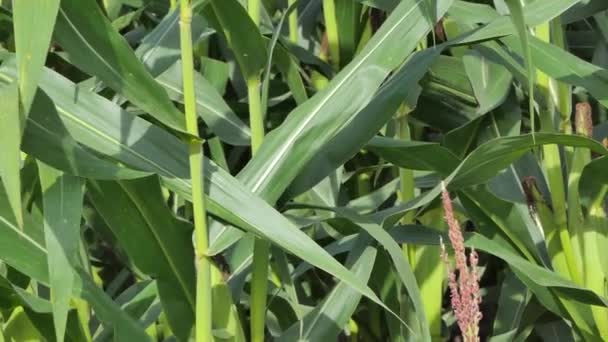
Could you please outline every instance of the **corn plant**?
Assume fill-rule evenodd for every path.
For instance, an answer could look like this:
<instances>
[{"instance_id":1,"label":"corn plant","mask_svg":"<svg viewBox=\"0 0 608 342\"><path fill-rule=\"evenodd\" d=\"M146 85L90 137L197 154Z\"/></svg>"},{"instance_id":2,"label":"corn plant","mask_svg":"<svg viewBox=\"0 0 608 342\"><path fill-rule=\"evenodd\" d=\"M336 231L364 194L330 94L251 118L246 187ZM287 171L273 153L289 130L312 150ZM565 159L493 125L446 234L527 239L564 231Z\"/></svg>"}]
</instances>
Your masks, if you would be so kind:
<instances>
[{"instance_id":1,"label":"corn plant","mask_svg":"<svg viewBox=\"0 0 608 342\"><path fill-rule=\"evenodd\" d=\"M608 1L599 0L0 0L0 341L434 341L608 341L608 221L605 214L608 179Z\"/></svg>"}]
</instances>

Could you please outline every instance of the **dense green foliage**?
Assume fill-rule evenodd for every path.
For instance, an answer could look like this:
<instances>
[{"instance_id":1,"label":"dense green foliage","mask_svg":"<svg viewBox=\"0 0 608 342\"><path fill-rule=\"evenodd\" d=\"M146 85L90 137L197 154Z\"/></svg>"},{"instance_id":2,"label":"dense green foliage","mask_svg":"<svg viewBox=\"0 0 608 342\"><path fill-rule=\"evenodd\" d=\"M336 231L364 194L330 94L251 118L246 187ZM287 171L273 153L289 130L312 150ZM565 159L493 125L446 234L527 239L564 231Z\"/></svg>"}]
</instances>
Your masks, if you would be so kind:
<instances>
[{"instance_id":1,"label":"dense green foliage","mask_svg":"<svg viewBox=\"0 0 608 342\"><path fill-rule=\"evenodd\" d=\"M0 341L395 341L448 341L460 339L458 303L451 302L448 275L456 267L442 258L441 240L451 255L464 249L456 239L455 218L464 231L464 246L475 250L469 288L478 274L481 320L464 340L519 341L608 341L608 222L605 203L608 187L608 1L597 0L0 0Z\"/></svg>"}]
</instances>

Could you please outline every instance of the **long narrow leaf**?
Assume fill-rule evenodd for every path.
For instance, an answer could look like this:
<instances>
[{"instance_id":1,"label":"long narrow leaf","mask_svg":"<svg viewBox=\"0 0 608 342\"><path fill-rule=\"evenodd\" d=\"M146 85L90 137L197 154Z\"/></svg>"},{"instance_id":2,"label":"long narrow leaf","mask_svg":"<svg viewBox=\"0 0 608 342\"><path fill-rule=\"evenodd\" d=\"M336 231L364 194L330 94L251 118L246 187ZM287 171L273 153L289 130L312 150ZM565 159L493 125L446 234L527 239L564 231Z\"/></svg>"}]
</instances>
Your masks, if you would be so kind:
<instances>
[{"instance_id":1,"label":"long narrow leaf","mask_svg":"<svg viewBox=\"0 0 608 342\"><path fill-rule=\"evenodd\" d=\"M2 146L2 153L0 153L0 176L6 190L12 210L19 226L23 226L21 198L21 183L20 178L21 158L20 151L22 127L24 125L20 109L19 98L18 85L14 82L10 84L0 86L0 127L0 146Z\"/></svg>"},{"instance_id":2,"label":"long narrow leaf","mask_svg":"<svg viewBox=\"0 0 608 342\"><path fill-rule=\"evenodd\" d=\"M38 163L43 198L45 239L48 252L49 281L51 289L53 312L53 319L57 341L63 341L66 327L68 313L75 275L72 267L76 265L79 250L80 230L80 218L82 214L83 187L84 183L82 179L74 176L67 175L44 164Z\"/></svg>"},{"instance_id":3,"label":"long narrow leaf","mask_svg":"<svg viewBox=\"0 0 608 342\"><path fill-rule=\"evenodd\" d=\"M123 37L117 33L103 14L94 0L62 0L58 15L54 38L68 53L70 62L91 75L96 76L108 86L124 96L136 105L170 127L185 132L185 118L172 104L166 93L154 80L136 56Z\"/></svg>"},{"instance_id":4,"label":"long narrow leaf","mask_svg":"<svg viewBox=\"0 0 608 342\"><path fill-rule=\"evenodd\" d=\"M53 30L59 7L60 0L42 0L20 1L13 1L13 16L17 61L19 72L19 90L23 113L26 116L34 98L39 80L46 60Z\"/></svg>"},{"instance_id":5,"label":"long narrow leaf","mask_svg":"<svg viewBox=\"0 0 608 342\"><path fill-rule=\"evenodd\" d=\"M187 199L191 198L191 185L188 177L187 146L174 136L142 119L130 115L111 102L93 93L82 91L78 97L90 108L83 110L82 103L75 103L70 95L75 93L74 85L66 79L51 71L47 70L41 84L41 88L50 94L58 107L62 122L78 142L98 152L112 157L136 169L157 173L163 177L164 183ZM282 248L346 282L358 291L378 304L383 305L373 291L346 269L296 226L268 204L245 188L243 184L223 170L205 159L205 188L210 212L237 226L252 232L276 244ZM9 80L14 78L14 69L2 67L0 74ZM107 109L104 113L99 112L100 105Z\"/></svg>"},{"instance_id":6,"label":"long narrow leaf","mask_svg":"<svg viewBox=\"0 0 608 342\"><path fill-rule=\"evenodd\" d=\"M174 332L180 339L187 340L194 321L195 287L194 252L191 241L192 227L188 223L177 220L163 202L159 183L157 177L148 177L137 180L116 182L100 181L89 183L89 197L118 240L140 270L156 279L161 301Z\"/></svg>"}]
</instances>

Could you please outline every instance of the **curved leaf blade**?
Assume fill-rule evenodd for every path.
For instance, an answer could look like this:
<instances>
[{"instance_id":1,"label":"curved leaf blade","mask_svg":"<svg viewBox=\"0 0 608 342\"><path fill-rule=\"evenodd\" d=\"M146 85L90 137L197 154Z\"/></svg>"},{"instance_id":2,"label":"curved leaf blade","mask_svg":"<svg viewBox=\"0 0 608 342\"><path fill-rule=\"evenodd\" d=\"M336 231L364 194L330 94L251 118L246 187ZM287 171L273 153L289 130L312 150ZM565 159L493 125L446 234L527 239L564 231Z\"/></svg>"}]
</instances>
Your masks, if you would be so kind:
<instances>
[{"instance_id":1,"label":"curved leaf blade","mask_svg":"<svg viewBox=\"0 0 608 342\"><path fill-rule=\"evenodd\" d=\"M258 28L242 5L236 0L210 0L210 6L202 11L214 26L218 32L222 32L233 52L245 80L257 78L265 66L267 58L266 44L263 39Z\"/></svg>"},{"instance_id":2,"label":"curved leaf blade","mask_svg":"<svg viewBox=\"0 0 608 342\"><path fill-rule=\"evenodd\" d=\"M282 342L295 341L326 341L335 340L341 330L348 322L356 308L361 296L357 293L347 284L340 282L334 288L321 303L317 305L314 309L304 316L301 321L296 322L283 333L277 340ZM366 246L359 243L354 248L349 257L351 261L351 271L356 275L362 279L369 279L373 268L376 257L376 249L368 245ZM369 239L365 238L366 244Z\"/></svg>"},{"instance_id":3,"label":"curved leaf blade","mask_svg":"<svg viewBox=\"0 0 608 342\"><path fill-rule=\"evenodd\" d=\"M23 114L27 115L28 112L35 95L37 86L45 64L47 53L56 19L59 7L60 0L31 0L29 1L13 1L13 17L16 51L19 74L19 91L21 99Z\"/></svg>"},{"instance_id":4,"label":"curved leaf blade","mask_svg":"<svg viewBox=\"0 0 608 342\"><path fill-rule=\"evenodd\" d=\"M408 56L423 36L430 31L431 27L427 20L427 14L420 0L406 0L396 9L360 53L331 81L327 87L290 113L284 123L278 128L268 134L256 155L238 177L254 192L271 202L275 202L289 184L300 172L305 165L343 124L347 123L352 116L369 102L375 91L381 84L389 73L394 69ZM452 0L442 0L437 2L436 17L441 17L451 4Z\"/></svg>"},{"instance_id":5,"label":"curved leaf blade","mask_svg":"<svg viewBox=\"0 0 608 342\"><path fill-rule=\"evenodd\" d=\"M70 62L91 75L96 76L108 86L128 99L134 104L150 114L161 122L174 129L185 132L185 118L171 102L165 91L157 84L138 59L123 37L118 34L111 25L94 0L62 0L54 35L54 39L64 48L69 55Z\"/></svg>"},{"instance_id":6,"label":"curved leaf blade","mask_svg":"<svg viewBox=\"0 0 608 342\"><path fill-rule=\"evenodd\" d=\"M44 284L49 284L48 254L43 242L32 236L29 231L37 232L36 235L43 230L42 223L35 220L28 215L24 215L25 232L18 228L8 205L4 189L0 188L0 259L26 275ZM87 273L77 268L75 274L73 290L73 294L87 300L95 311L96 315L103 323L113 327L118 341L150 341L149 337L139 325L134 320L118 307L105 292L96 285Z\"/></svg>"},{"instance_id":7,"label":"curved leaf blade","mask_svg":"<svg viewBox=\"0 0 608 342\"><path fill-rule=\"evenodd\" d=\"M0 146L2 146L2 153L0 153L0 177L7 192L8 198L12 209L19 226L22 227L23 223L21 197L21 182L20 177L21 159L20 150L23 121L22 115L20 110L18 85L14 82L10 84L0 86L0 127Z\"/></svg>"},{"instance_id":8,"label":"curved leaf blade","mask_svg":"<svg viewBox=\"0 0 608 342\"><path fill-rule=\"evenodd\" d=\"M195 288L194 252L191 239L192 227L186 221L178 221L166 206L162 197L160 185L156 177L149 177L136 180L115 182L109 181L90 182L88 195L92 202L127 253L140 270L157 280L159 295L168 319L176 336L183 340L187 340L194 322Z\"/></svg>"},{"instance_id":9,"label":"curved leaf blade","mask_svg":"<svg viewBox=\"0 0 608 342\"><path fill-rule=\"evenodd\" d=\"M236 115L211 83L197 72L194 73L197 113L216 135L222 140L232 145L245 146L250 144L251 134L249 127ZM176 101L183 102L182 67L180 60L170 67L156 79L158 83L166 89L170 97Z\"/></svg>"},{"instance_id":10,"label":"curved leaf blade","mask_svg":"<svg viewBox=\"0 0 608 342\"><path fill-rule=\"evenodd\" d=\"M82 179L74 176L67 175L42 163L38 164L43 201L45 242L48 253L49 281L52 295L53 319L57 341L63 341L65 332L75 276L73 268L78 261L80 234L80 220L82 213L83 187L84 183Z\"/></svg>"},{"instance_id":11,"label":"curved leaf blade","mask_svg":"<svg viewBox=\"0 0 608 342\"><path fill-rule=\"evenodd\" d=\"M191 186L188 176L188 154L186 144L167 132L142 119L129 115L118 106L91 92L81 91L79 97L84 103L73 103L74 85L68 80L47 69L41 86L55 101L63 109L59 111L62 122L78 142L98 152L109 156L125 164L147 172L153 172L163 176L163 183L187 199L191 199ZM385 307L380 300L368 286L356 277L295 225L262 199L252 193L241 183L225 171L205 159L205 185L210 213L218 216L231 223L266 239L298 257L346 282L358 291L378 304ZM10 80L10 68L5 68L0 73ZM64 93L57 90L72 87L72 92ZM107 109L101 116L98 106L102 106ZM63 87L53 87L54 82L59 82ZM86 105L88 109L83 110L82 105Z\"/></svg>"}]
</instances>

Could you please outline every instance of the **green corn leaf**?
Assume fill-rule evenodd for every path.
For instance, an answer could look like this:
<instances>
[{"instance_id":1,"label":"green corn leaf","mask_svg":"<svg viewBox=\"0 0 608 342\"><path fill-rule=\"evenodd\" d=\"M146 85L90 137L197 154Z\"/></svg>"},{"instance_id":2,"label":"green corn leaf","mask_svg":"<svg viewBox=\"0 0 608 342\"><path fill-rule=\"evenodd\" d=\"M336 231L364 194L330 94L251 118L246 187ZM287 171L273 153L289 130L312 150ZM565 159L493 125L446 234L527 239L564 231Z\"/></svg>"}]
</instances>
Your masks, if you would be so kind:
<instances>
[{"instance_id":1,"label":"green corn leaf","mask_svg":"<svg viewBox=\"0 0 608 342\"><path fill-rule=\"evenodd\" d=\"M69 61L84 71L102 80L105 84L154 117L161 122L174 129L185 132L185 118L171 102L165 91L155 81L135 55L133 51L125 40L117 33L103 14L94 0L66 0L61 2L54 35L54 39L67 51Z\"/></svg>"},{"instance_id":2,"label":"green corn leaf","mask_svg":"<svg viewBox=\"0 0 608 342\"><path fill-rule=\"evenodd\" d=\"M497 316L494 322L492 341L498 342L503 341L512 341L517 332L522 320L523 314L530 300L530 293L524 284L511 272L507 272L501 287L501 291L499 299Z\"/></svg>"},{"instance_id":3,"label":"green corn leaf","mask_svg":"<svg viewBox=\"0 0 608 342\"><path fill-rule=\"evenodd\" d=\"M107 181L89 182L89 197L116 237L118 241L141 271L156 279L161 302L174 332L180 339L187 340L194 322L195 288L194 252L191 239L192 229L190 224L176 219L163 202L160 185L156 176L136 180L115 182Z\"/></svg>"},{"instance_id":4,"label":"green corn leaf","mask_svg":"<svg viewBox=\"0 0 608 342\"><path fill-rule=\"evenodd\" d=\"M527 71L529 102L528 110L530 117L532 136L534 138L535 125L534 86L536 78L535 67L530 48L529 39L529 33L525 21L523 8L520 0L506 0L506 4L508 5L513 23L516 28L524 54L524 59Z\"/></svg>"},{"instance_id":5,"label":"green corn leaf","mask_svg":"<svg viewBox=\"0 0 608 342\"><path fill-rule=\"evenodd\" d=\"M98 105L103 105L107 110L100 114L98 109L82 110L69 94L74 94L74 85L54 72L46 70L47 79L43 78L40 88L49 93L59 106L66 106L59 113L63 123L78 142L100 153L111 157L131 167L147 172L153 172L162 176L164 184L190 201L191 185L188 179L188 157L186 144L167 132L142 119L129 115L114 104L92 93L81 91L79 98L88 100ZM209 211L234 225L254 233L269 240L289 252L343 280L364 295L382 306L381 302L375 294L349 271L324 251L320 246L277 211L260 198L249 191L236 179L220 168L205 159L205 187L208 198ZM10 80L13 70L9 68L0 69L0 74ZM64 90L72 88L67 94ZM54 82L58 82L57 86L52 86Z\"/></svg>"},{"instance_id":6,"label":"green corn leaf","mask_svg":"<svg viewBox=\"0 0 608 342\"><path fill-rule=\"evenodd\" d=\"M203 13L207 18L215 27L218 32L222 32L233 52L245 80L253 79L257 79L265 66L267 56L266 45L258 28L252 20L243 6L236 0L210 0L210 6L204 9Z\"/></svg>"},{"instance_id":7,"label":"green corn leaf","mask_svg":"<svg viewBox=\"0 0 608 342\"><path fill-rule=\"evenodd\" d=\"M17 61L19 73L19 91L23 115L26 116L34 99L39 79L43 71L59 7L60 0L33 0L31 1L13 1L13 16Z\"/></svg>"},{"instance_id":8,"label":"green corn leaf","mask_svg":"<svg viewBox=\"0 0 608 342\"><path fill-rule=\"evenodd\" d=\"M142 39L141 43L135 50L135 54L147 68L152 76L156 77L165 71L180 59L179 18L179 11L172 11L163 18L159 24ZM202 16L198 15L194 15L191 22L192 36L195 39L201 39L209 36L214 33Z\"/></svg>"},{"instance_id":9,"label":"green corn leaf","mask_svg":"<svg viewBox=\"0 0 608 342\"><path fill-rule=\"evenodd\" d=\"M584 147L603 155L608 154L608 150L595 141L585 137L552 133L537 133L534 138L530 134L524 135L496 138L485 143L476 149L470 154L452 171L448 171L449 165L442 166L436 170L444 179L450 190L455 190L485 182L529 151L534 147L549 144ZM410 201L379 212L377 216L388 222L394 222L406 211L421 207L429 203L441 193L441 186L438 184L429 191ZM380 155L388 161L391 155ZM396 165L400 166L399 160L395 159ZM405 163L403 167L408 167Z\"/></svg>"},{"instance_id":10,"label":"green corn leaf","mask_svg":"<svg viewBox=\"0 0 608 342\"><path fill-rule=\"evenodd\" d=\"M494 64L482 55L473 50L467 53L463 58L464 66L480 106L479 111L481 115L492 110L502 103L507 97L509 90L511 89L512 77L505 67L500 65Z\"/></svg>"},{"instance_id":11,"label":"green corn leaf","mask_svg":"<svg viewBox=\"0 0 608 342\"><path fill-rule=\"evenodd\" d=\"M602 145L595 141L585 137L554 133L540 133L535 135L535 142L530 134L497 138L484 143L473 151L450 172L449 170L457 164L457 157L453 156L450 152L436 144L429 143L405 142L384 138L376 138L370 145L371 149L387 160L401 167L436 171L445 176L451 189L459 189L485 182L536 146L555 144L566 146L575 146L587 148L594 152L604 155L608 152ZM417 156L416 160L402 154L413 153ZM442 158L436 158L437 153L441 153ZM443 164L439 160L444 160Z\"/></svg>"},{"instance_id":12,"label":"green corn leaf","mask_svg":"<svg viewBox=\"0 0 608 342\"><path fill-rule=\"evenodd\" d=\"M72 294L75 275L73 267L77 265L80 235L80 218L82 214L83 186L83 180L77 177L65 174L42 163L38 163L43 200L45 241L48 254L49 280L51 290L53 311L53 319L57 341L63 341L65 333L69 307Z\"/></svg>"},{"instance_id":13,"label":"green corn leaf","mask_svg":"<svg viewBox=\"0 0 608 342\"><path fill-rule=\"evenodd\" d=\"M407 57L419 41L431 28L427 21L420 1L408 0L403 2L392 14L357 57L337 75L332 80L328 86L292 112L280 127L267 135L260 149L238 178L252 190L271 202L276 201L281 194L306 164L337 132L354 114L365 107L387 75ZM439 18L450 7L451 0L438 1L436 11ZM313 131L311 127L324 127Z\"/></svg>"},{"instance_id":14,"label":"green corn leaf","mask_svg":"<svg viewBox=\"0 0 608 342\"><path fill-rule=\"evenodd\" d=\"M24 216L25 231L20 230L12 216L11 210L8 204L4 189L0 189L0 237L0 259L24 274L44 284L49 284L48 252L44 244L43 223L28 215ZM114 328L117 339L123 341L149 341L149 338L138 324L127 315L90 279L90 275L77 268L74 276L73 294L88 301L91 305L100 321Z\"/></svg>"},{"instance_id":15,"label":"green corn leaf","mask_svg":"<svg viewBox=\"0 0 608 342\"><path fill-rule=\"evenodd\" d=\"M431 341L429 326L420 294L420 290L416 281L416 278L408 261L406 260L402 249L382 226L378 224L369 218L365 218L347 210L336 210L337 214L349 220L365 231L382 245L388 253L400 279L407 291L409 297L413 304L416 315L418 326L416 330L411 331L412 335L417 339L427 341Z\"/></svg>"},{"instance_id":16,"label":"green corn leaf","mask_svg":"<svg viewBox=\"0 0 608 342\"><path fill-rule=\"evenodd\" d=\"M570 294L570 297L580 302L589 304L605 306L608 305L608 300L587 289L578 286L555 272L531 262L512 252L510 248L476 233L465 235L465 246L474 248L478 250L494 256L503 260L513 267L517 271L527 275L534 275L534 277L523 280L525 282L530 281L543 287L548 287L555 291L563 291L562 294ZM428 228L422 229L413 227L404 229L406 227L395 227L390 233L396 241L417 244L426 244L439 245L439 234ZM446 242L450 240L444 236L443 241Z\"/></svg>"},{"instance_id":17,"label":"green corn leaf","mask_svg":"<svg viewBox=\"0 0 608 342\"><path fill-rule=\"evenodd\" d=\"M530 37L530 47L532 55L535 60L541 60L543 63L537 63L536 67L554 79L564 83L583 87L593 95L603 105L608 107L608 70L583 60L557 46L542 41L534 37ZM513 50L520 52L521 48L515 42L513 38L505 38L504 41Z\"/></svg>"},{"instance_id":18,"label":"green corn leaf","mask_svg":"<svg viewBox=\"0 0 608 342\"><path fill-rule=\"evenodd\" d=\"M360 295L356 293L346 284L341 282L337 284L325 299L311 311L303 317L301 321L296 322L277 339L279 341L294 341L296 340L307 341L334 340L342 328L348 321L353 314L360 299ZM347 264L356 275L364 279L369 279L376 256L376 249L368 245L369 241L369 236L361 236L362 243L355 244L354 248L350 254Z\"/></svg>"},{"instance_id":19,"label":"green corn leaf","mask_svg":"<svg viewBox=\"0 0 608 342\"><path fill-rule=\"evenodd\" d=\"M0 86L0 127L0 145L3 151L0 155L0 176L5 187L14 216L19 226L23 228L23 223L21 197L21 182L20 178L21 160L20 150L22 129L24 122L20 109L18 88L16 82Z\"/></svg>"},{"instance_id":20,"label":"green corn leaf","mask_svg":"<svg viewBox=\"0 0 608 342\"><path fill-rule=\"evenodd\" d=\"M249 145L251 138L251 133L249 127L236 115L209 81L198 73L194 73L194 77L196 96L197 112L210 129L224 141L233 145ZM182 70L181 62L178 61L156 78L157 82L165 88L171 98L183 103Z\"/></svg>"}]
</instances>

